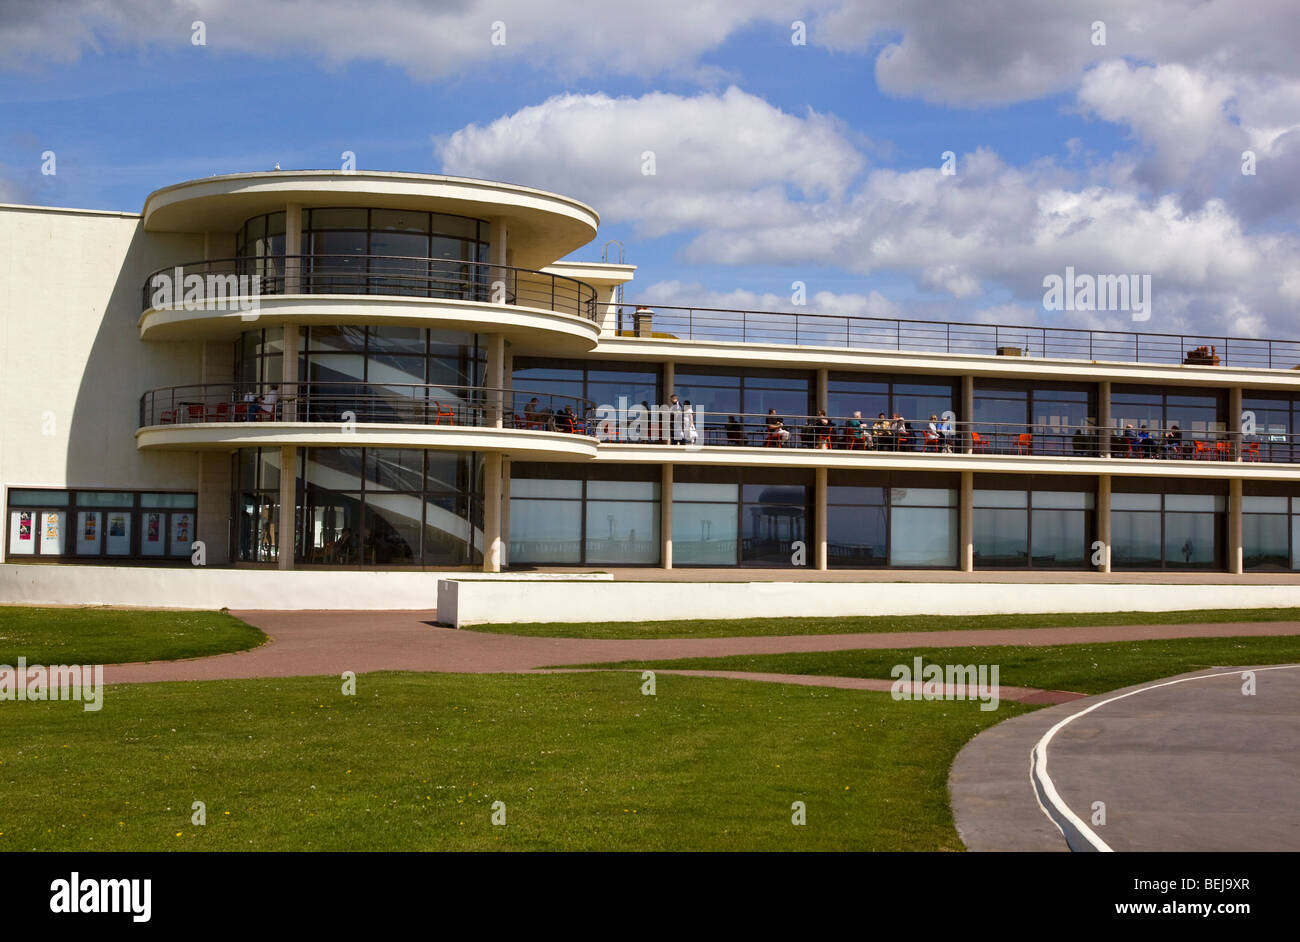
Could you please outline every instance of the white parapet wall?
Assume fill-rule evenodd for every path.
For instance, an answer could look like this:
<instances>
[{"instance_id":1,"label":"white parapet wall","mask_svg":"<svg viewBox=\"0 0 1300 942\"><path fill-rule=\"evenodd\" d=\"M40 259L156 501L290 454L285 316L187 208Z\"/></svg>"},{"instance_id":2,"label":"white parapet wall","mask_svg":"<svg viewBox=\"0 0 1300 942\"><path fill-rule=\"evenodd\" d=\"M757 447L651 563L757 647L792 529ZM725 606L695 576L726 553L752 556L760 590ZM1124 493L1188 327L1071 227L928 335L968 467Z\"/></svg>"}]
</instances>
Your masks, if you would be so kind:
<instances>
[{"instance_id":1,"label":"white parapet wall","mask_svg":"<svg viewBox=\"0 0 1300 942\"><path fill-rule=\"evenodd\" d=\"M192 567L139 567L0 564L0 604L45 605L96 605L178 609L321 610L430 610L436 607L438 584L453 576L461 585L477 579L502 581L499 575L456 572L223 569ZM612 579L611 574L538 574L510 575L511 586L534 580L595 581ZM509 595L497 588L497 595Z\"/></svg>"},{"instance_id":2,"label":"white parapet wall","mask_svg":"<svg viewBox=\"0 0 1300 942\"><path fill-rule=\"evenodd\" d=\"M1078 613L1282 607L1300 607L1300 585L1226 585L934 583L780 583L600 582L578 585L557 582L537 582L514 585L505 593L495 584L449 578L438 582L438 622L457 627L484 624L580 622L895 615L974 615L1036 613Z\"/></svg>"}]
</instances>

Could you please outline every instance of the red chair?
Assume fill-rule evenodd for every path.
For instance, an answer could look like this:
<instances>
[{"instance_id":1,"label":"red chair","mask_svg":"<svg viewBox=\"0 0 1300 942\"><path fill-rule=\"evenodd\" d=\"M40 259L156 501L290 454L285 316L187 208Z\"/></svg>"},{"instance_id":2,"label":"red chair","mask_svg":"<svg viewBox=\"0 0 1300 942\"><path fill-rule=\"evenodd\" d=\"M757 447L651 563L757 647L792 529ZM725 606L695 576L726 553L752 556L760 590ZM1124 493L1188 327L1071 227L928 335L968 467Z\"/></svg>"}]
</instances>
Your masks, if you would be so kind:
<instances>
[{"instance_id":1,"label":"red chair","mask_svg":"<svg viewBox=\"0 0 1300 942\"><path fill-rule=\"evenodd\" d=\"M927 431L924 434L924 451L928 452L932 451L937 452L939 449L939 437L938 433Z\"/></svg>"},{"instance_id":2,"label":"red chair","mask_svg":"<svg viewBox=\"0 0 1300 942\"><path fill-rule=\"evenodd\" d=\"M1204 455L1207 460L1210 453L1210 448L1208 444L1199 440L1193 440L1194 449L1193 458L1200 461Z\"/></svg>"},{"instance_id":3,"label":"red chair","mask_svg":"<svg viewBox=\"0 0 1300 942\"><path fill-rule=\"evenodd\" d=\"M448 418L448 425L455 425L455 411L450 409L443 409L438 401L434 401L433 404L435 411L435 425L441 424L442 418Z\"/></svg>"},{"instance_id":4,"label":"red chair","mask_svg":"<svg viewBox=\"0 0 1300 942\"><path fill-rule=\"evenodd\" d=\"M208 408L206 414L206 421L212 422L213 421L224 422L230 420L230 404L225 402L219 402L213 407Z\"/></svg>"},{"instance_id":5,"label":"red chair","mask_svg":"<svg viewBox=\"0 0 1300 942\"><path fill-rule=\"evenodd\" d=\"M205 418L205 410L203 405L199 404L192 404L187 407L188 422L203 422Z\"/></svg>"},{"instance_id":6,"label":"red chair","mask_svg":"<svg viewBox=\"0 0 1300 942\"><path fill-rule=\"evenodd\" d=\"M239 402L234 405L233 413L235 421L247 421L248 409L249 404L246 402Z\"/></svg>"},{"instance_id":7,"label":"red chair","mask_svg":"<svg viewBox=\"0 0 1300 942\"><path fill-rule=\"evenodd\" d=\"M979 433L971 431L971 435L974 453L988 453L989 449L989 442L982 436Z\"/></svg>"},{"instance_id":8,"label":"red chair","mask_svg":"<svg viewBox=\"0 0 1300 942\"><path fill-rule=\"evenodd\" d=\"M158 424L175 424L177 417L177 409L167 409L160 412L158 418Z\"/></svg>"},{"instance_id":9,"label":"red chair","mask_svg":"<svg viewBox=\"0 0 1300 942\"><path fill-rule=\"evenodd\" d=\"M1219 441L1215 443L1216 460L1231 460L1231 443L1226 441Z\"/></svg>"},{"instance_id":10,"label":"red chair","mask_svg":"<svg viewBox=\"0 0 1300 942\"><path fill-rule=\"evenodd\" d=\"M1244 444L1241 450L1242 460L1260 462L1260 443L1256 441Z\"/></svg>"},{"instance_id":11,"label":"red chair","mask_svg":"<svg viewBox=\"0 0 1300 942\"><path fill-rule=\"evenodd\" d=\"M1017 440L1017 454L1026 454L1031 453L1033 437L1032 433L1019 433Z\"/></svg>"}]
</instances>

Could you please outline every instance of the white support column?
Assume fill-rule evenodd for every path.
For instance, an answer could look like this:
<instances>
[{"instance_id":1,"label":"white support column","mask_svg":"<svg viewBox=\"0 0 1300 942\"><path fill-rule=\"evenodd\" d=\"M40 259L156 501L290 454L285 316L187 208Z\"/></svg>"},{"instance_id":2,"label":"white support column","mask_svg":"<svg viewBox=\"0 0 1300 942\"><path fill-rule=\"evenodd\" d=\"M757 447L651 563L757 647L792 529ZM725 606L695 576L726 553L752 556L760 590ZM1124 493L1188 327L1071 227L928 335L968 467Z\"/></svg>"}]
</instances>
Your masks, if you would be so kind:
<instances>
[{"instance_id":1,"label":"white support column","mask_svg":"<svg viewBox=\"0 0 1300 942\"><path fill-rule=\"evenodd\" d=\"M484 538L482 572L500 572L502 563L501 539L502 507L502 457L500 453L487 453L484 459L484 523L483 530Z\"/></svg>"},{"instance_id":2,"label":"white support column","mask_svg":"<svg viewBox=\"0 0 1300 942\"><path fill-rule=\"evenodd\" d=\"M662 398L663 404L667 404L671 396L675 390L675 363L672 361L667 361L662 364L662 371L663 387Z\"/></svg>"},{"instance_id":3,"label":"white support column","mask_svg":"<svg viewBox=\"0 0 1300 942\"><path fill-rule=\"evenodd\" d=\"M961 478L959 513L959 569L963 572L973 572L973 471L961 471Z\"/></svg>"},{"instance_id":4,"label":"white support column","mask_svg":"<svg viewBox=\"0 0 1300 942\"><path fill-rule=\"evenodd\" d=\"M960 421L964 424L959 429L960 439L963 443L962 452L970 454L973 450L970 424L973 420L974 408L974 379L972 375L966 374L961 377Z\"/></svg>"},{"instance_id":5,"label":"white support column","mask_svg":"<svg viewBox=\"0 0 1300 942\"><path fill-rule=\"evenodd\" d=\"M1110 573L1112 552L1111 541L1112 532L1110 511L1111 507L1112 477L1108 474L1103 474L1098 476L1098 487L1096 501L1097 539L1102 545L1101 565L1097 569L1103 573Z\"/></svg>"},{"instance_id":6,"label":"white support column","mask_svg":"<svg viewBox=\"0 0 1300 942\"><path fill-rule=\"evenodd\" d=\"M301 294L301 265L300 261L302 234L302 205L295 203L287 203L286 208L285 237L285 268L284 273L285 281L284 294Z\"/></svg>"},{"instance_id":7,"label":"white support column","mask_svg":"<svg viewBox=\"0 0 1300 942\"><path fill-rule=\"evenodd\" d=\"M1244 569L1242 500L1243 482L1241 478L1232 478L1230 482L1229 505L1228 550L1227 554L1228 572L1232 574L1242 574Z\"/></svg>"},{"instance_id":8,"label":"white support column","mask_svg":"<svg viewBox=\"0 0 1300 942\"><path fill-rule=\"evenodd\" d=\"M1110 430L1112 421L1111 412L1111 381L1100 381L1098 385L1098 415L1097 420L1098 430L1097 434L1100 456L1110 456L1112 434Z\"/></svg>"},{"instance_id":9,"label":"white support column","mask_svg":"<svg viewBox=\"0 0 1300 942\"><path fill-rule=\"evenodd\" d=\"M271 420L292 421L297 417L298 353L299 343L299 330L297 324L284 324L283 329L283 349L278 414L271 416Z\"/></svg>"},{"instance_id":10,"label":"white support column","mask_svg":"<svg viewBox=\"0 0 1300 942\"><path fill-rule=\"evenodd\" d=\"M826 367L817 369L816 388L816 410L829 411L829 402L828 383L829 371Z\"/></svg>"},{"instance_id":11,"label":"white support column","mask_svg":"<svg viewBox=\"0 0 1300 942\"><path fill-rule=\"evenodd\" d=\"M817 570L824 571L828 569L827 508L827 490L828 470L823 467L815 469L815 539L816 543L815 564Z\"/></svg>"},{"instance_id":12,"label":"white support column","mask_svg":"<svg viewBox=\"0 0 1300 942\"><path fill-rule=\"evenodd\" d=\"M673 569L672 548L672 525L673 515L672 499L674 468L672 464L665 463L662 467L661 476L660 506L661 554L661 567L665 569Z\"/></svg>"},{"instance_id":13,"label":"white support column","mask_svg":"<svg viewBox=\"0 0 1300 942\"><path fill-rule=\"evenodd\" d=\"M278 570L294 570L297 495L296 490L297 449L293 446L282 446L280 450L280 471L279 510L277 532Z\"/></svg>"},{"instance_id":14,"label":"white support column","mask_svg":"<svg viewBox=\"0 0 1300 942\"><path fill-rule=\"evenodd\" d=\"M510 468L511 462L508 456L502 455L502 494L500 515L501 519L500 529L501 537L501 566L506 569L509 565L510 525Z\"/></svg>"},{"instance_id":15,"label":"white support column","mask_svg":"<svg viewBox=\"0 0 1300 942\"><path fill-rule=\"evenodd\" d=\"M504 336L500 334L489 334L487 340L487 359L486 363L488 394L488 411L484 421L487 426L499 428L503 427L503 389L505 385L505 362L506 358Z\"/></svg>"}]
</instances>

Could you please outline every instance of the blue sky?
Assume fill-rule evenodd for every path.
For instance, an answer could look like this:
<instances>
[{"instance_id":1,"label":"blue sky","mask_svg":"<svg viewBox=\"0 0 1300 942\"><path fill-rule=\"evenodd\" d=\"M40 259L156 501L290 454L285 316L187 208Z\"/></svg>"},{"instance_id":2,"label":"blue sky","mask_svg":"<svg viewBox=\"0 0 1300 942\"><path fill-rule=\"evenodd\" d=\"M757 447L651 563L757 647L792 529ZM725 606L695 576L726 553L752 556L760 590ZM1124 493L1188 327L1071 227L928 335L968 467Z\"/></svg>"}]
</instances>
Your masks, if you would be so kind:
<instances>
[{"instance_id":1,"label":"blue sky","mask_svg":"<svg viewBox=\"0 0 1300 942\"><path fill-rule=\"evenodd\" d=\"M604 217L600 239L573 257L596 260L604 239L619 238L640 270L627 295L668 303L791 309L791 282L806 283L811 311L1133 328L1126 312L1061 313L1043 310L1041 279L1070 265L1087 272L1151 274L1157 288L1151 331L1295 336L1291 313L1299 296L1295 210L1300 207L1300 78L1286 50L1295 30L1285 4L1261 3L1259 20L1243 25L1230 3L1153 0L1141 7L1104 0L1085 16L1027 0L997 0L973 16L967 4L866 2L664 4L652 12L614 3L593 20L582 3L465 2L449 12L400 0L252 4L241 0L128 0L110 15L88 1L70 0L58 18L38 4L3 3L0 37L0 201L137 211L150 191L183 179L236 171L337 167L345 149L366 169L460 173L554 189L591 202ZM1240 174L1241 151L1257 153L1258 174ZM645 149L658 155L653 178L638 172ZM204 20L207 45L191 44L191 21ZM795 18L807 23L807 44L790 43ZM497 19L508 29L504 47L487 40ZM939 173L942 152L957 154L956 174ZM43 152L56 154L56 175L41 175ZM1095 44L1094 17L1107 23L1107 45Z\"/></svg>"}]
</instances>

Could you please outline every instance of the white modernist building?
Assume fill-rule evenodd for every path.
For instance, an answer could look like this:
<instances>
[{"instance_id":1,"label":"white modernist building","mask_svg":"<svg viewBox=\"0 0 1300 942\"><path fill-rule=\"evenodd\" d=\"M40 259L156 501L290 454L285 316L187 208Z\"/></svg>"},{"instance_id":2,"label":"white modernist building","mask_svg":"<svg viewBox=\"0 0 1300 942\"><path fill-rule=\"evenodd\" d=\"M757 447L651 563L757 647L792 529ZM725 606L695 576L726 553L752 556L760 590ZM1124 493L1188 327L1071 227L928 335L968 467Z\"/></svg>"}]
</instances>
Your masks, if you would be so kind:
<instances>
[{"instance_id":1,"label":"white modernist building","mask_svg":"<svg viewBox=\"0 0 1300 942\"><path fill-rule=\"evenodd\" d=\"M4 563L422 571L731 567L873 570L1290 572L1300 568L1300 461L1293 438L1300 398L1300 342L638 306L621 301L634 265L562 261L597 236L597 211L570 198L521 186L422 174L315 171L236 174L185 182L151 193L139 214L0 205L4 339L0 463Z\"/></svg>"}]
</instances>

